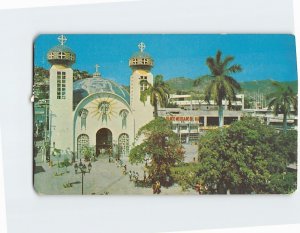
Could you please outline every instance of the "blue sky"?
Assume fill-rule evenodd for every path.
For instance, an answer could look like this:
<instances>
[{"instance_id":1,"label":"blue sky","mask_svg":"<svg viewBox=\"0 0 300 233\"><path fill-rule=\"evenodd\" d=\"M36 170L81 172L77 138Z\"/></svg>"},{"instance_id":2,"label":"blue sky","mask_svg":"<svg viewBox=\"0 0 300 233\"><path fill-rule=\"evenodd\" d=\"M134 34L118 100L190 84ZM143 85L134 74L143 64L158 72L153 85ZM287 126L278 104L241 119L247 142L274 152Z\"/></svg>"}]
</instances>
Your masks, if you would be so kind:
<instances>
[{"instance_id":1,"label":"blue sky","mask_svg":"<svg viewBox=\"0 0 300 233\"><path fill-rule=\"evenodd\" d=\"M138 50L137 44L142 41L146 44L146 51L154 58L155 65L152 71L153 75L162 74L166 80L175 77L183 77L194 78L210 73L205 63L207 57L214 56L219 48L223 52L223 56L230 55L235 57L234 63L240 64L243 68L242 72L233 76L239 81L245 81L271 79L281 81L289 81L297 79L296 57L295 42L294 36L282 34L274 35L230 35L176 34L172 35L168 34L134 34L126 35L108 34L92 35L94 34L79 35L71 34L65 35L68 39L66 43L77 55L77 60L73 67L74 69L85 70L92 74L95 69L95 64L99 64L101 73L104 78L112 79L119 83L128 85L131 71L128 65L128 60L132 54ZM58 44L57 34L51 35L41 35L36 38L34 46L34 65L43 67L48 69L50 66L46 58L47 51L52 47Z\"/></svg>"}]
</instances>

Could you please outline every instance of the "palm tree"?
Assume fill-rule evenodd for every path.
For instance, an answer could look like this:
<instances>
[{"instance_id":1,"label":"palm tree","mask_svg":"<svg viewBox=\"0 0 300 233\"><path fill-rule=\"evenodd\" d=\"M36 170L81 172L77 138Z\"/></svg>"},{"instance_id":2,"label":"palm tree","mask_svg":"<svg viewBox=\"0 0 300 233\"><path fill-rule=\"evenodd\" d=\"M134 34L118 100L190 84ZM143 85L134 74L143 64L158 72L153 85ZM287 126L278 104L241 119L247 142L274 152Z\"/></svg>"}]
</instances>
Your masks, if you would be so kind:
<instances>
[{"instance_id":1,"label":"palm tree","mask_svg":"<svg viewBox=\"0 0 300 233\"><path fill-rule=\"evenodd\" d=\"M209 104L211 99L218 105L219 127L223 127L223 113L224 109L223 107L222 100L228 100L229 106L230 108L232 101L236 100L236 93L241 90L241 86L231 75L242 71L242 67L240 65L236 64L229 66L230 63L234 60L234 56L228 56L224 58L224 60L221 59L222 53L221 51L217 51L215 58L209 56L206 60L206 64L209 69L211 74L204 76L205 77L209 77L209 83L205 89L205 99ZM198 86L202 83L203 77L200 77L194 81L194 85Z\"/></svg>"},{"instance_id":2,"label":"palm tree","mask_svg":"<svg viewBox=\"0 0 300 233\"><path fill-rule=\"evenodd\" d=\"M151 104L154 108L154 117L157 118L158 116L158 105L159 103L160 107L164 107L168 104L169 94L170 90L168 85L163 81L163 76L161 75L157 75L154 80L154 82L152 86L147 80L141 80L140 84L143 85L147 85L147 86L146 90L142 91L140 96L140 100L144 103L145 103L148 97L149 95L150 97L150 102Z\"/></svg>"},{"instance_id":3,"label":"palm tree","mask_svg":"<svg viewBox=\"0 0 300 233\"><path fill-rule=\"evenodd\" d=\"M269 101L268 106L269 109L273 109L273 111L274 115L283 114L283 130L286 131L287 129L287 118L290 114L292 110L292 107L296 112L297 110L297 96L294 92L290 86L285 87L279 83L277 82L273 82L272 84L275 88L276 86L276 91L272 93L268 96Z\"/></svg>"}]
</instances>

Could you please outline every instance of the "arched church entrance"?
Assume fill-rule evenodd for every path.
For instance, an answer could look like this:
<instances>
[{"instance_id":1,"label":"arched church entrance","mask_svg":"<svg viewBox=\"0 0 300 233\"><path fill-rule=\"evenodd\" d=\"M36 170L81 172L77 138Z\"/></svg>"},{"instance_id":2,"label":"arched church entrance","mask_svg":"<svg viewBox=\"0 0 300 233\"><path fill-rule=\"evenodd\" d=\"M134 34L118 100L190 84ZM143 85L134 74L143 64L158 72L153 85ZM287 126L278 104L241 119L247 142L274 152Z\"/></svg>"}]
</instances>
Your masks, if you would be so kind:
<instances>
[{"instance_id":1,"label":"arched church entrance","mask_svg":"<svg viewBox=\"0 0 300 233\"><path fill-rule=\"evenodd\" d=\"M109 129L105 128L101 128L103 129L98 130L96 134L96 155L99 155L101 152L101 154L106 153L110 150L112 150L112 133Z\"/></svg>"}]
</instances>

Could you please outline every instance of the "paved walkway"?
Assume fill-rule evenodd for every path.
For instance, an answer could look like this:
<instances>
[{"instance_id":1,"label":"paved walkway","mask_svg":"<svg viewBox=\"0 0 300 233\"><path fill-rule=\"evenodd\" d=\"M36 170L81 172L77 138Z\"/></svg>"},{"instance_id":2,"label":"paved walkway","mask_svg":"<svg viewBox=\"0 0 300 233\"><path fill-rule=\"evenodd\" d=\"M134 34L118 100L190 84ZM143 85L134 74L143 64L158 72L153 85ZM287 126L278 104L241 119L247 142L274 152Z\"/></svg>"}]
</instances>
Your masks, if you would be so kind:
<instances>
[{"instance_id":1,"label":"paved walkway","mask_svg":"<svg viewBox=\"0 0 300 233\"><path fill-rule=\"evenodd\" d=\"M90 195L113 194L121 195L132 194L141 194L152 195L152 188L144 187L136 187L134 182L129 180L129 175L124 175L121 168L117 166L116 162L109 163L107 155L92 163L92 168L91 173L87 173L84 177L84 194ZM35 190L40 194L76 194L81 195L81 174L75 174L74 167L62 168L57 169L57 165L50 167L45 163L41 161L38 156L36 163L38 173L35 174ZM197 194L194 190L183 192L180 186L175 184L171 187L167 188L162 187L162 191L160 195L192 194ZM131 170L139 173L139 179L142 180L144 174L142 165L131 165L128 161L124 161L127 167L127 171ZM72 187L63 187L68 183L72 184ZM56 173L61 174L57 176Z\"/></svg>"}]
</instances>

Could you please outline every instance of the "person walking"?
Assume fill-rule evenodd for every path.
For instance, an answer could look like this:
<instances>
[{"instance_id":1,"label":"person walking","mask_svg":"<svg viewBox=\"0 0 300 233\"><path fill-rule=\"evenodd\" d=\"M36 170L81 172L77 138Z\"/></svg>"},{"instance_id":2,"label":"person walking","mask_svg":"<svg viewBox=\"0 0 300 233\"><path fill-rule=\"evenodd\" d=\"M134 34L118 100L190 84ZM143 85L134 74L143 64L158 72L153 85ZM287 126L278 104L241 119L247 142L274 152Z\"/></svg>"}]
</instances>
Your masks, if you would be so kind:
<instances>
[{"instance_id":1,"label":"person walking","mask_svg":"<svg viewBox=\"0 0 300 233\"><path fill-rule=\"evenodd\" d=\"M139 176L138 172L134 173L136 174L135 179L136 183L138 180Z\"/></svg>"},{"instance_id":2,"label":"person walking","mask_svg":"<svg viewBox=\"0 0 300 233\"><path fill-rule=\"evenodd\" d=\"M157 194L160 194L161 192L161 185L159 181L157 181Z\"/></svg>"},{"instance_id":3,"label":"person walking","mask_svg":"<svg viewBox=\"0 0 300 233\"><path fill-rule=\"evenodd\" d=\"M124 165L123 167L122 165L123 171L123 175L126 175L127 173L126 168L127 170L126 165Z\"/></svg>"},{"instance_id":4,"label":"person walking","mask_svg":"<svg viewBox=\"0 0 300 233\"><path fill-rule=\"evenodd\" d=\"M130 181L132 181L132 171L130 169L129 174Z\"/></svg>"},{"instance_id":5,"label":"person walking","mask_svg":"<svg viewBox=\"0 0 300 233\"><path fill-rule=\"evenodd\" d=\"M144 171L144 182L145 184L147 180L146 171Z\"/></svg>"},{"instance_id":6,"label":"person walking","mask_svg":"<svg viewBox=\"0 0 300 233\"><path fill-rule=\"evenodd\" d=\"M156 187L156 183L153 183L152 186L153 194L156 194L156 189L157 191Z\"/></svg>"}]
</instances>

